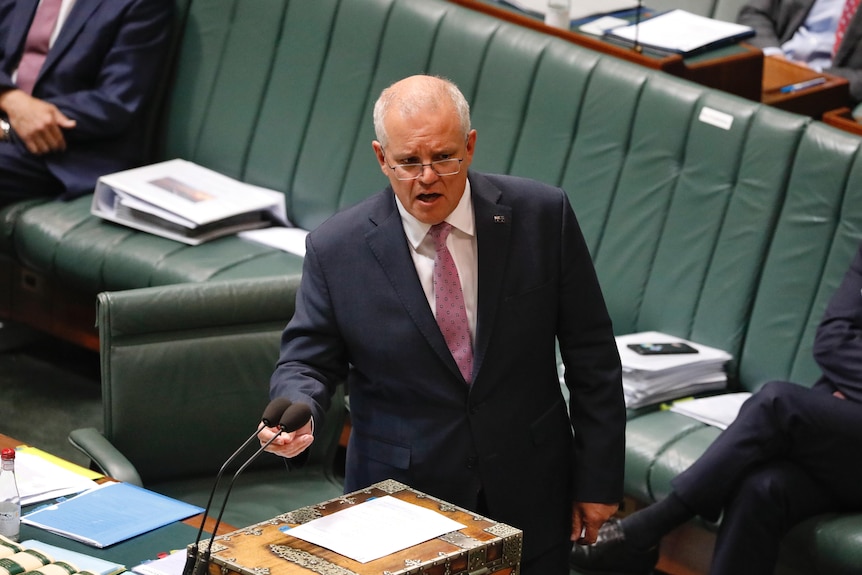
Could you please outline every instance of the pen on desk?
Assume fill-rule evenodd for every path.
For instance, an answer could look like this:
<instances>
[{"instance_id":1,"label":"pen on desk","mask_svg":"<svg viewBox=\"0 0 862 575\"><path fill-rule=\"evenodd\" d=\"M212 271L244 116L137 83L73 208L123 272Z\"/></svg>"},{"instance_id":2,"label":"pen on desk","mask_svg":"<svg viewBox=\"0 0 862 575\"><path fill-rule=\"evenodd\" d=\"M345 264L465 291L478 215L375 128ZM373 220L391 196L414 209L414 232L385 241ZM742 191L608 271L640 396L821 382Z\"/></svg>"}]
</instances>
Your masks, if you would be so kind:
<instances>
[{"instance_id":1,"label":"pen on desk","mask_svg":"<svg viewBox=\"0 0 862 575\"><path fill-rule=\"evenodd\" d=\"M795 92L812 87L822 84L826 82L826 77L818 77L810 80L788 85L780 88L780 93L791 93Z\"/></svg>"}]
</instances>

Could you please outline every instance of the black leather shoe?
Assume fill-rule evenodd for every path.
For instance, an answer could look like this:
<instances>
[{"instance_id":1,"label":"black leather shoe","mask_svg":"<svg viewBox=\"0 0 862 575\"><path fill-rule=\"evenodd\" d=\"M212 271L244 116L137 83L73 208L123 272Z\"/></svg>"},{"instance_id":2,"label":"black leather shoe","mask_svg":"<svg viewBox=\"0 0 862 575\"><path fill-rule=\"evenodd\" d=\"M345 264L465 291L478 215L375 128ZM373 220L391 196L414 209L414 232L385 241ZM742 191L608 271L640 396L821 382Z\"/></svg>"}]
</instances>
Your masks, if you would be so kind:
<instances>
[{"instance_id":1,"label":"black leather shoe","mask_svg":"<svg viewBox=\"0 0 862 575\"><path fill-rule=\"evenodd\" d=\"M658 560L658 548L654 547L648 550L640 550L631 548L626 542L624 533L617 518L611 518L599 530L596 543L591 545L574 544L570 557L570 567L582 575L646 575L652 573Z\"/></svg>"}]
</instances>

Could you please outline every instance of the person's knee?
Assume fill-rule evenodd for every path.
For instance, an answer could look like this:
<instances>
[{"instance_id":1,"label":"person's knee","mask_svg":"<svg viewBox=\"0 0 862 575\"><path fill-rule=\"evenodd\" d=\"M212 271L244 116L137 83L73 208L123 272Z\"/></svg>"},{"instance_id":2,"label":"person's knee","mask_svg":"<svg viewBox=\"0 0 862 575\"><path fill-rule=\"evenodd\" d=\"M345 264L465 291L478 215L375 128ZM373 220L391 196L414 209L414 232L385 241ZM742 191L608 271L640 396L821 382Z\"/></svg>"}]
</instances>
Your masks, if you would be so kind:
<instances>
[{"instance_id":1,"label":"person's knee","mask_svg":"<svg viewBox=\"0 0 862 575\"><path fill-rule=\"evenodd\" d=\"M800 399L804 401L804 395L811 390L794 383L783 381L770 381L765 384L751 397L747 403L750 403L749 408L753 407L773 411L787 407L796 404Z\"/></svg>"},{"instance_id":2,"label":"person's knee","mask_svg":"<svg viewBox=\"0 0 862 575\"><path fill-rule=\"evenodd\" d=\"M781 521L787 508L788 489L780 468L769 467L757 470L749 474L741 481L735 494L732 498L732 505L736 506L753 516L772 521Z\"/></svg>"}]
</instances>

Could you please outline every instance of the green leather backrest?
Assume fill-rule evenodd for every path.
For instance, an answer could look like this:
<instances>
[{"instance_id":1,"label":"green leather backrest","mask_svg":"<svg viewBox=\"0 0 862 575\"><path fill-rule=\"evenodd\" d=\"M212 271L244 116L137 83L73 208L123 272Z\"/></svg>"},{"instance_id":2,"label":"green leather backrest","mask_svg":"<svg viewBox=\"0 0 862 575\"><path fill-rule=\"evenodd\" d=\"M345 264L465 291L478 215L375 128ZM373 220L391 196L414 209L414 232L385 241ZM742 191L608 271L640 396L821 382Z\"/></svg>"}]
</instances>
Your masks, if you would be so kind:
<instances>
[{"instance_id":1,"label":"green leather backrest","mask_svg":"<svg viewBox=\"0 0 862 575\"><path fill-rule=\"evenodd\" d=\"M839 284L862 239L862 162L859 139L821 124L815 124L809 127L800 143L788 185L787 195L763 270L757 297L752 310L741 358L741 383L748 389L756 389L769 380L783 379L811 385L820 375L812 356L813 339L827 302Z\"/></svg>"},{"instance_id":2,"label":"green leather backrest","mask_svg":"<svg viewBox=\"0 0 862 575\"><path fill-rule=\"evenodd\" d=\"M293 313L298 276L230 282L208 282L199 286L180 285L100 294L98 312L105 437L134 464L146 485L179 478L214 477L224 460L252 434L269 400L269 381L278 353L280 334ZM344 419L343 390L339 391L324 427L318 430L310 465L332 460ZM265 453L259 460L263 466L283 466L279 458ZM251 455L258 446L254 441L239 461Z\"/></svg>"},{"instance_id":3,"label":"green leather backrest","mask_svg":"<svg viewBox=\"0 0 862 575\"><path fill-rule=\"evenodd\" d=\"M779 247L798 243L787 231L780 242L771 242L773 231L791 229L811 212L803 199L810 185L827 194L843 193L843 186L819 175L849 171L846 146L855 150L857 139L813 124L808 120L584 49L565 40L523 28L442 0L191 0L165 118L163 157L184 157L243 180L285 191L290 218L301 227L313 228L329 215L377 191L387 182L372 154L371 108L381 89L407 74L427 72L454 79L470 100L478 136L475 169L533 177L565 188L577 212L618 333L659 330L723 348L748 362L742 385L761 380L767 374L810 373L804 356L771 360L745 339L766 337L773 321L763 295L752 308L761 278L767 291L790 269L811 270L818 258L789 257L785 266ZM235 238L225 238L193 248L88 218L84 203L36 207L22 217L16 244L26 263L73 286L104 290L292 273L299 270L298 258ZM812 324L818 312L806 313L804 323ZM750 313L756 325L745 333Z\"/></svg>"},{"instance_id":4,"label":"green leather backrest","mask_svg":"<svg viewBox=\"0 0 862 575\"><path fill-rule=\"evenodd\" d=\"M760 269L784 195L788 164L809 121L585 50L563 40L498 20L441 0L289 1L193 0L168 123L167 156L186 157L251 182L286 191L290 217L301 227L313 228L335 211L357 202L386 184L371 151L371 108L381 89L405 75L427 72L452 78L468 96L479 135L474 165L477 170L518 174L561 185L567 190L584 229L618 333L651 330L664 331L739 353ZM199 266L202 279L212 270L205 245L190 254L173 254L158 282L183 281L172 269L189 278ZM715 111L730 124L721 128L701 117ZM219 278L243 277L241 266Z\"/></svg>"}]
</instances>

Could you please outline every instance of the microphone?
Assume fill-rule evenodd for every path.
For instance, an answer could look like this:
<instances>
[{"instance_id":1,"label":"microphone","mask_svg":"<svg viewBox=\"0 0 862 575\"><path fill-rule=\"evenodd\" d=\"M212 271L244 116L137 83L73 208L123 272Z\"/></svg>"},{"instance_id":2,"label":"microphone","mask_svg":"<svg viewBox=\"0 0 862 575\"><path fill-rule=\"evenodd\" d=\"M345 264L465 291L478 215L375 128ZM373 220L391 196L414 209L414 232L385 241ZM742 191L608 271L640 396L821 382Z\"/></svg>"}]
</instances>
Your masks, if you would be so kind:
<instances>
[{"instance_id":1,"label":"microphone","mask_svg":"<svg viewBox=\"0 0 862 575\"><path fill-rule=\"evenodd\" d=\"M642 0L638 0L635 24L635 35L633 47L633 50L638 53L643 53L643 47L640 45L638 35L639 37L639 26L643 9L642 4Z\"/></svg>"},{"instance_id":2,"label":"microphone","mask_svg":"<svg viewBox=\"0 0 862 575\"><path fill-rule=\"evenodd\" d=\"M194 544L188 548L186 561L182 575L191 575L196 562L199 544L205 523L207 519L215 492L220 479L227 467L257 436L259 430L257 428L251 436L225 461L219 470L209 496ZM261 420L266 427L273 427L276 421L281 419L292 404L287 398L280 397L271 401L264 410Z\"/></svg>"},{"instance_id":3,"label":"microphone","mask_svg":"<svg viewBox=\"0 0 862 575\"><path fill-rule=\"evenodd\" d=\"M278 424L280 431L262 446L237 469L233 476L225 494L220 511L213 530L213 535L201 561L195 565L194 575L203 575L207 573L211 555L212 546L217 534L230 492L236 479L281 433L289 433L295 431L305 425L311 418L312 414L310 408L304 403L295 403L287 407Z\"/></svg>"}]
</instances>

